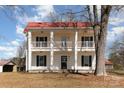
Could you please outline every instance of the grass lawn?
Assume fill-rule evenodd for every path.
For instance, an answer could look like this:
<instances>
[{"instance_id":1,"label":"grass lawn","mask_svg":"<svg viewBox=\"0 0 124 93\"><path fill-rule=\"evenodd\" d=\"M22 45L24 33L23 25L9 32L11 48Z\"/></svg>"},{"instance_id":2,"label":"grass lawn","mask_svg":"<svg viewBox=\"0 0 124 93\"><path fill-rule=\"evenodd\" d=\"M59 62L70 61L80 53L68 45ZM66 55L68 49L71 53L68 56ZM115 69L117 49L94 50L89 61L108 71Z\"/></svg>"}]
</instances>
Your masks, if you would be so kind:
<instances>
[{"instance_id":1,"label":"grass lawn","mask_svg":"<svg viewBox=\"0 0 124 93\"><path fill-rule=\"evenodd\" d=\"M112 74L105 77L97 77L91 74L70 74L54 73L34 73L36 74L30 73L0 73L0 87L6 87L23 88L32 88L49 87L64 87L68 88L73 87L89 87L87 88L92 87L99 87L97 88L102 87L124 87L124 76L122 75Z\"/></svg>"}]
</instances>

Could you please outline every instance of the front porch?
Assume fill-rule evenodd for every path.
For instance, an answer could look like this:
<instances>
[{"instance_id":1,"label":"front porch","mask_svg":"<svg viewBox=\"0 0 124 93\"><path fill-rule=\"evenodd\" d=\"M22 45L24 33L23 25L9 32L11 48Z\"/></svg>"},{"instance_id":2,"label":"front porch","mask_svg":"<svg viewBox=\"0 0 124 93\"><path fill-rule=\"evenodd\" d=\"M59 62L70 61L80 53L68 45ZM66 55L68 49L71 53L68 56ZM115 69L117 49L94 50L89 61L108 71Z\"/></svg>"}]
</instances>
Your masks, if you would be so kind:
<instances>
[{"instance_id":1,"label":"front porch","mask_svg":"<svg viewBox=\"0 0 124 93\"><path fill-rule=\"evenodd\" d=\"M41 52L37 51L32 51L32 55L30 68L28 68L29 70L27 71L32 72L32 71L37 72L51 72L49 71L56 72L61 72L66 70L69 71L73 71L86 72L84 71L89 72L91 72L95 70L95 57L94 52L86 52L88 53L82 52L78 52L77 55L77 62L75 62L75 55L73 51L54 51L53 54L53 58L51 58L52 56L51 57L51 52L49 51L45 51ZM82 60L82 56L84 57ZM53 61L50 60L52 59ZM93 58L90 58L91 57Z\"/></svg>"}]
</instances>

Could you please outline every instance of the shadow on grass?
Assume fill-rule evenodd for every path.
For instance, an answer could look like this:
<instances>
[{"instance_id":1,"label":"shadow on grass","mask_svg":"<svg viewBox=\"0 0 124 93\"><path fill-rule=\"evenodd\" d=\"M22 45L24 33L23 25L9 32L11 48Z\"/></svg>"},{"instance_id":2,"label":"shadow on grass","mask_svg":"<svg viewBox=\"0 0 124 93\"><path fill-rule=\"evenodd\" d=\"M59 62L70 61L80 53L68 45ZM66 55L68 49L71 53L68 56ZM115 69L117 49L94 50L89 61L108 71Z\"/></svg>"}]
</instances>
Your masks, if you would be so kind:
<instances>
[{"instance_id":1,"label":"shadow on grass","mask_svg":"<svg viewBox=\"0 0 124 93\"><path fill-rule=\"evenodd\" d=\"M69 75L74 75L75 73L75 75L88 76L93 75L93 73L85 73L73 72L36 72L38 73L34 72L29 72L31 73L27 72L19 72L17 73L24 74L48 74L59 75L60 74L65 76L66 77Z\"/></svg>"},{"instance_id":2,"label":"shadow on grass","mask_svg":"<svg viewBox=\"0 0 124 93\"><path fill-rule=\"evenodd\" d=\"M88 76L92 74L88 73L84 73L74 72L71 72L67 73L63 73L65 76L66 78L67 76L72 74L72 75L76 74L75 75Z\"/></svg>"},{"instance_id":3,"label":"shadow on grass","mask_svg":"<svg viewBox=\"0 0 124 93\"><path fill-rule=\"evenodd\" d=\"M72 73L75 74L85 76L89 76L89 73Z\"/></svg>"}]
</instances>

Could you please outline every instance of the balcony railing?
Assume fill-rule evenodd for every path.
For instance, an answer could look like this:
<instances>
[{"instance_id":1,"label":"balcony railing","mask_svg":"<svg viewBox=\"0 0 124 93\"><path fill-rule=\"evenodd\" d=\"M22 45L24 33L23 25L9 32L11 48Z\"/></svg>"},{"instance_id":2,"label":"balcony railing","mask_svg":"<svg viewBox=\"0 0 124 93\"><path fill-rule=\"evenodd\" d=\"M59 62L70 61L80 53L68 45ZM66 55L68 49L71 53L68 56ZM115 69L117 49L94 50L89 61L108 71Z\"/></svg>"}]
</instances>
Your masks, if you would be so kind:
<instances>
[{"instance_id":1,"label":"balcony railing","mask_svg":"<svg viewBox=\"0 0 124 93\"><path fill-rule=\"evenodd\" d=\"M54 41L53 44L54 48L73 48L74 46L74 42L70 41ZM80 48L93 48L94 46L94 42L92 41L78 41L77 43L77 47ZM32 47L38 48L36 47L45 48L50 48L50 41L44 42L38 42L34 41L36 42L32 42Z\"/></svg>"},{"instance_id":2,"label":"balcony railing","mask_svg":"<svg viewBox=\"0 0 124 93\"><path fill-rule=\"evenodd\" d=\"M77 44L78 48L90 48L94 47L94 42L92 41L78 41L78 46Z\"/></svg>"},{"instance_id":3,"label":"balcony railing","mask_svg":"<svg viewBox=\"0 0 124 93\"><path fill-rule=\"evenodd\" d=\"M43 42L35 41L33 42L32 43L32 47L42 47L47 48L48 47L49 49L50 45L50 42L43 41L45 42L41 41Z\"/></svg>"},{"instance_id":4,"label":"balcony railing","mask_svg":"<svg viewBox=\"0 0 124 93\"><path fill-rule=\"evenodd\" d=\"M72 44L73 46L72 42L73 41L55 41L54 44L54 48L72 48L73 47Z\"/></svg>"}]
</instances>

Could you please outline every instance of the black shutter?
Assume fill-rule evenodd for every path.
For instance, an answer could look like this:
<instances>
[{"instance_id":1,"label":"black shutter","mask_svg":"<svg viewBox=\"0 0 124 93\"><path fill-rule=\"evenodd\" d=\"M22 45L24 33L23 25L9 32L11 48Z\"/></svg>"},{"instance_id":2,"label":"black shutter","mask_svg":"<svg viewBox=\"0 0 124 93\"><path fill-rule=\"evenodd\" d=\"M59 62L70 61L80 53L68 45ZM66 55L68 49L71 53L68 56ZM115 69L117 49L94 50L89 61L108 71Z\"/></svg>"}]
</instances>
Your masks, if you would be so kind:
<instances>
[{"instance_id":1,"label":"black shutter","mask_svg":"<svg viewBox=\"0 0 124 93\"><path fill-rule=\"evenodd\" d=\"M82 56L81 61L81 66L84 66L84 56Z\"/></svg>"},{"instance_id":2,"label":"black shutter","mask_svg":"<svg viewBox=\"0 0 124 93\"><path fill-rule=\"evenodd\" d=\"M93 37L90 37L90 41L93 41Z\"/></svg>"},{"instance_id":3,"label":"black shutter","mask_svg":"<svg viewBox=\"0 0 124 93\"><path fill-rule=\"evenodd\" d=\"M93 43L92 40L93 42L93 37L91 36L90 38L89 47L93 47Z\"/></svg>"},{"instance_id":4,"label":"black shutter","mask_svg":"<svg viewBox=\"0 0 124 93\"><path fill-rule=\"evenodd\" d=\"M45 47L47 47L47 37L45 37Z\"/></svg>"},{"instance_id":5,"label":"black shutter","mask_svg":"<svg viewBox=\"0 0 124 93\"><path fill-rule=\"evenodd\" d=\"M45 38L45 41L47 41L47 37L43 37Z\"/></svg>"},{"instance_id":6,"label":"black shutter","mask_svg":"<svg viewBox=\"0 0 124 93\"><path fill-rule=\"evenodd\" d=\"M84 41L84 37L82 37L82 41Z\"/></svg>"},{"instance_id":7,"label":"black shutter","mask_svg":"<svg viewBox=\"0 0 124 93\"><path fill-rule=\"evenodd\" d=\"M83 48L84 44L84 37L82 37L82 45L81 45Z\"/></svg>"},{"instance_id":8,"label":"black shutter","mask_svg":"<svg viewBox=\"0 0 124 93\"><path fill-rule=\"evenodd\" d=\"M89 65L91 68L92 64L92 56L89 56Z\"/></svg>"},{"instance_id":9,"label":"black shutter","mask_svg":"<svg viewBox=\"0 0 124 93\"><path fill-rule=\"evenodd\" d=\"M39 56L37 56L36 59L36 66L39 66Z\"/></svg>"},{"instance_id":10,"label":"black shutter","mask_svg":"<svg viewBox=\"0 0 124 93\"><path fill-rule=\"evenodd\" d=\"M46 66L46 56L44 56L44 66Z\"/></svg>"},{"instance_id":11,"label":"black shutter","mask_svg":"<svg viewBox=\"0 0 124 93\"><path fill-rule=\"evenodd\" d=\"M38 37L36 37L36 41L38 41Z\"/></svg>"},{"instance_id":12,"label":"black shutter","mask_svg":"<svg viewBox=\"0 0 124 93\"><path fill-rule=\"evenodd\" d=\"M36 47L38 47L38 37L36 37Z\"/></svg>"}]
</instances>

